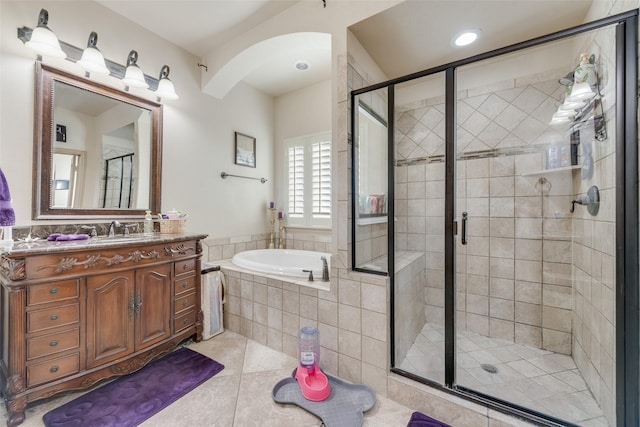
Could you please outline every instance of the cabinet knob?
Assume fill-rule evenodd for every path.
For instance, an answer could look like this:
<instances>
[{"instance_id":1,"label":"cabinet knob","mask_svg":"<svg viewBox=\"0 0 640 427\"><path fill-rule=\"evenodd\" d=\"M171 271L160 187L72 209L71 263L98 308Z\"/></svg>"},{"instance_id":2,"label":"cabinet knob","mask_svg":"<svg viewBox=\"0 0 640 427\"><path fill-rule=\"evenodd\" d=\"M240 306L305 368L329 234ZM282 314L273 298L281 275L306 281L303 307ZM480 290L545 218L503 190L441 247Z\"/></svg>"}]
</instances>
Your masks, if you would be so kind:
<instances>
[{"instance_id":1,"label":"cabinet knob","mask_svg":"<svg viewBox=\"0 0 640 427\"><path fill-rule=\"evenodd\" d=\"M189 303L189 301L188 300L184 300L183 302L183 306L186 307Z\"/></svg>"},{"instance_id":2,"label":"cabinet knob","mask_svg":"<svg viewBox=\"0 0 640 427\"><path fill-rule=\"evenodd\" d=\"M54 321L58 319L58 315L56 314L50 316L50 320Z\"/></svg>"},{"instance_id":3,"label":"cabinet knob","mask_svg":"<svg viewBox=\"0 0 640 427\"><path fill-rule=\"evenodd\" d=\"M188 282L184 282L182 285L184 290L185 289L188 287Z\"/></svg>"},{"instance_id":4,"label":"cabinet knob","mask_svg":"<svg viewBox=\"0 0 640 427\"><path fill-rule=\"evenodd\" d=\"M57 372L59 369L60 368L56 365L55 365L50 368L50 372L53 373Z\"/></svg>"},{"instance_id":5,"label":"cabinet knob","mask_svg":"<svg viewBox=\"0 0 640 427\"><path fill-rule=\"evenodd\" d=\"M183 263L183 270L187 270L189 266L189 265L185 263L184 265Z\"/></svg>"},{"instance_id":6,"label":"cabinet knob","mask_svg":"<svg viewBox=\"0 0 640 427\"><path fill-rule=\"evenodd\" d=\"M51 288L50 290L50 294L57 294L58 292L58 288Z\"/></svg>"},{"instance_id":7,"label":"cabinet knob","mask_svg":"<svg viewBox=\"0 0 640 427\"><path fill-rule=\"evenodd\" d=\"M183 320L183 324L185 324L185 326L188 322L188 319L186 318L184 319Z\"/></svg>"},{"instance_id":8,"label":"cabinet knob","mask_svg":"<svg viewBox=\"0 0 640 427\"><path fill-rule=\"evenodd\" d=\"M58 345L58 342L55 340L52 341L48 344L52 347L54 347Z\"/></svg>"}]
</instances>

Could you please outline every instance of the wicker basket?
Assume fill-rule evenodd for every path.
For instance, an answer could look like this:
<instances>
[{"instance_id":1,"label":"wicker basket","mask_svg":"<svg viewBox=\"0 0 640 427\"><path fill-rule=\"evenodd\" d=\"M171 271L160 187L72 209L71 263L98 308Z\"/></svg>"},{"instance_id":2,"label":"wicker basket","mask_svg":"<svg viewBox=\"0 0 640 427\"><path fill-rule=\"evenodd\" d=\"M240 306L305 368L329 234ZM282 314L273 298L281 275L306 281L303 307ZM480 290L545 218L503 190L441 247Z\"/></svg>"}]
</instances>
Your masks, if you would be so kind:
<instances>
[{"instance_id":1,"label":"wicker basket","mask_svg":"<svg viewBox=\"0 0 640 427\"><path fill-rule=\"evenodd\" d=\"M159 219L160 225L160 232L166 234L175 234L184 233L184 226L186 222L186 218L182 218L178 219Z\"/></svg>"}]
</instances>

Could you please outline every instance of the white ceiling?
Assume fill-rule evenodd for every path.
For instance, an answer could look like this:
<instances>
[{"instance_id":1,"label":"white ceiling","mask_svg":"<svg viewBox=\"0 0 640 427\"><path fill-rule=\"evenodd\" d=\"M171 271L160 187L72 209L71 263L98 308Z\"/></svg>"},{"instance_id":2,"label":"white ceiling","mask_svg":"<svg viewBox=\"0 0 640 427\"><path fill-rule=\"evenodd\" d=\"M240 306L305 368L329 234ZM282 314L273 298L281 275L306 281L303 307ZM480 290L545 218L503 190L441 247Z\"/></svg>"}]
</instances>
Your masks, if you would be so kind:
<instances>
[{"instance_id":1,"label":"white ceiling","mask_svg":"<svg viewBox=\"0 0 640 427\"><path fill-rule=\"evenodd\" d=\"M584 23L585 16L593 0L408 0L400 4L352 26L351 30L389 79L427 69L527 40ZM454 47L451 42L455 36L468 29L480 29L480 36L476 42L466 47Z\"/></svg>"},{"instance_id":2,"label":"white ceiling","mask_svg":"<svg viewBox=\"0 0 640 427\"><path fill-rule=\"evenodd\" d=\"M352 31L389 78L397 77L576 25L583 22L592 0L409 0L353 26ZM280 13L300 0L97 0L103 5L199 57L204 57L216 48L248 30ZM331 78L331 54L326 51L295 51L295 53L277 55L244 78L245 82L274 96ZM451 37L466 28L479 28L483 31L478 42L466 48L453 48L450 44ZM307 59L312 67L305 73L296 70L294 64L299 59ZM361 0L327 0L327 7L340 7L341 2Z\"/></svg>"}]
</instances>

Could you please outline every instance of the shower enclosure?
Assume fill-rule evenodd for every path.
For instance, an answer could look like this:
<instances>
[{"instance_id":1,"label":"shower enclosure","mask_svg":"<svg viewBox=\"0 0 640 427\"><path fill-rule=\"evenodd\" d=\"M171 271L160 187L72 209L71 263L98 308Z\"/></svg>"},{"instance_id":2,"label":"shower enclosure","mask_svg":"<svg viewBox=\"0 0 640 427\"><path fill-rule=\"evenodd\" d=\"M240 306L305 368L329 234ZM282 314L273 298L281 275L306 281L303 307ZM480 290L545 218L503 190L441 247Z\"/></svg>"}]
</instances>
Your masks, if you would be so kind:
<instances>
[{"instance_id":1,"label":"shower enclosure","mask_svg":"<svg viewBox=\"0 0 640 427\"><path fill-rule=\"evenodd\" d=\"M391 309L392 371L548 425L637 425L638 396L638 307L637 16L634 11L352 92L353 152L352 266L355 270L391 276Z\"/></svg>"}]
</instances>

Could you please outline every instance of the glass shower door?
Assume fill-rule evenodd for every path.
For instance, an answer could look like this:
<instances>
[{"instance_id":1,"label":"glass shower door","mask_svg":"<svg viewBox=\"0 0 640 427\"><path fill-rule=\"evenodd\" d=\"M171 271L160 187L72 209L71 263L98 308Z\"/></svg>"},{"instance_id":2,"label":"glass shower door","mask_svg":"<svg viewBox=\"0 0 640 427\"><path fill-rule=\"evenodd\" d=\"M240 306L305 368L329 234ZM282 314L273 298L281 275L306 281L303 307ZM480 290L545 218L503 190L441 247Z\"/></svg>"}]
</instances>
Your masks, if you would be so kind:
<instances>
[{"instance_id":1,"label":"glass shower door","mask_svg":"<svg viewBox=\"0 0 640 427\"><path fill-rule=\"evenodd\" d=\"M457 260L456 293L457 297L456 382L459 386L572 423L602 422L614 425L614 327L615 323L613 266L615 262L615 138L613 126L615 114L615 90L598 76L615 75L614 60L600 47L616 39L613 27L599 30L457 68L457 192L456 215L461 223L465 214L467 239L464 245L459 234L456 240ZM578 83L585 80L589 94L577 96Z\"/></svg>"},{"instance_id":2,"label":"glass shower door","mask_svg":"<svg viewBox=\"0 0 640 427\"><path fill-rule=\"evenodd\" d=\"M395 89L394 124L395 168L395 227L394 326L395 338L393 355L396 367L439 384L445 384L445 192L445 73L437 73L397 85Z\"/></svg>"}]
</instances>

